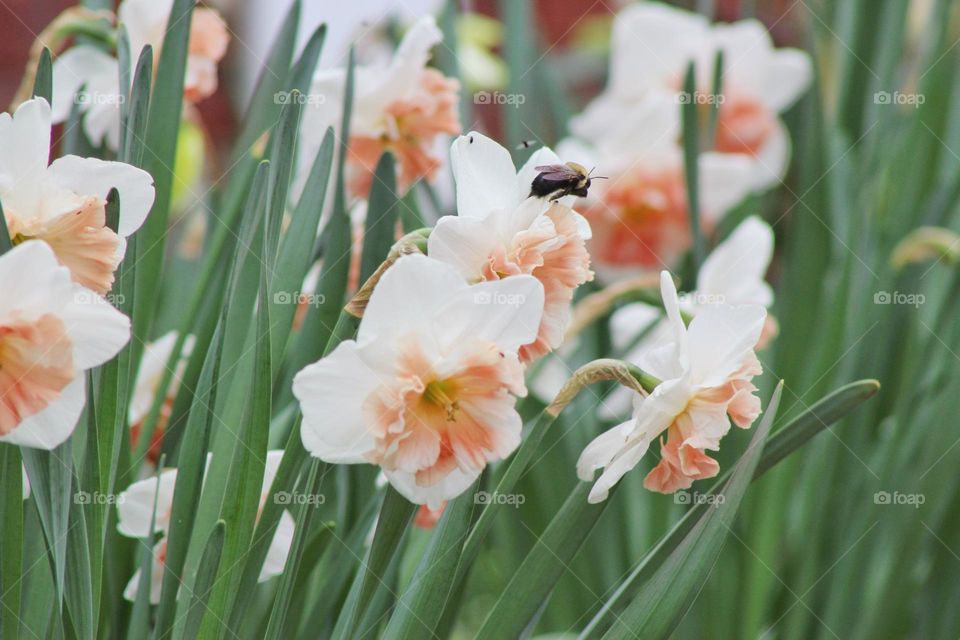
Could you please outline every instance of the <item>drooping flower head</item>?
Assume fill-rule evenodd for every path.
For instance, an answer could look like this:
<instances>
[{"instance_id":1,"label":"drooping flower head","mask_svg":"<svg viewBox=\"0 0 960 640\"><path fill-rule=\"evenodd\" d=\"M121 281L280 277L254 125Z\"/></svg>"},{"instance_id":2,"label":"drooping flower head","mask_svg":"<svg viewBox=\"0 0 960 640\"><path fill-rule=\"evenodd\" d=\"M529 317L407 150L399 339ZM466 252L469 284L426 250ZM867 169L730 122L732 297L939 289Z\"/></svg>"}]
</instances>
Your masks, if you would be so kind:
<instances>
[{"instance_id":1,"label":"drooping flower head","mask_svg":"<svg viewBox=\"0 0 960 640\"><path fill-rule=\"evenodd\" d=\"M71 48L55 59L53 67L53 114L55 123L65 122L76 103L85 113L83 125L87 136L95 145L104 142L114 150L119 144L119 109L122 99L119 92L119 76L118 59L92 45L82 44ZM192 13L184 87L184 98L187 103L196 103L212 95L218 86L217 67L226 52L230 38L226 24L216 10L198 6ZM117 16L119 23L125 25L130 45L132 74L141 50L148 45L152 46L154 65L158 61L174 0L124 0L118 7ZM85 86L79 102L74 96Z\"/></svg>"},{"instance_id":2,"label":"drooping flower head","mask_svg":"<svg viewBox=\"0 0 960 640\"><path fill-rule=\"evenodd\" d=\"M427 66L431 49L442 40L442 35L433 18L428 15L415 23L405 35L391 62L385 66L357 67L349 136L348 177L352 193L361 199L367 196L378 159L387 150L396 156L398 164L398 186L403 192L420 179L432 179L441 164L435 148L442 136L457 135L461 131L457 106L459 86L456 81ZM317 149L328 126L340 127L346 75L345 69L319 70L313 81L307 110L304 132L306 149Z\"/></svg>"},{"instance_id":3,"label":"drooping flower head","mask_svg":"<svg viewBox=\"0 0 960 640\"><path fill-rule=\"evenodd\" d=\"M774 301L772 289L764 279L773 255L774 243L773 229L756 216L746 219L722 242L710 253L699 269L696 289L679 294L680 310L689 317L694 317L704 309L725 305L759 305L769 309ZM663 318L663 309L639 302L626 305L616 310L609 319L612 345L619 352L626 352L626 360L639 362L647 352L670 339L672 328L669 320ZM631 391L625 388L617 388L606 397L599 411L604 418L619 419L631 409ZM761 351L777 333L777 322L768 311L756 349Z\"/></svg>"},{"instance_id":4,"label":"drooping flower head","mask_svg":"<svg viewBox=\"0 0 960 640\"><path fill-rule=\"evenodd\" d=\"M469 286L457 270L444 263L418 254L400 258L383 276L372 293L360 324L357 339L342 342L330 355L303 369L294 379L293 390L303 412L301 435L305 448L315 456L332 463L370 463L379 465L389 482L410 501L436 507L467 489L489 462L507 457L520 443L521 419L514 407L516 397L526 393L518 349L535 338L543 310L543 287L535 278L525 275Z\"/></svg>"},{"instance_id":5,"label":"drooping flower head","mask_svg":"<svg viewBox=\"0 0 960 640\"><path fill-rule=\"evenodd\" d=\"M452 165L456 181L458 215L441 217L430 236L428 243L428 254L453 266L470 282L502 280L521 274L532 275L542 283L546 298L543 317L535 339L521 348L521 360L532 361L560 345L570 319L570 305L575 289L593 278L585 242L590 236L590 228L585 219L564 203L529 197L532 182L537 173L535 166L562 163L553 152L546 148L538 150L517 173L507 150L485 136L474 132L456 139L451 149Z\"/></svg>"},{"instance_id":6,"label":"drooping flower head","mask_svg":"<svg viewBox=\"0 0 960 640\"><path fill-rule=\"evenodd\" d=\"M167 538L171 525L171 514L178 469L172 468L161 472L158 477L152 477L133 483L117 497L118 531L121 535L142 539L161 534L153 549L153 564L151 569L150 602L155 605L160 601L167 551ZM257 581L263 582L283 572L295 530L295 521L286 509L281 516ZM260 503L260 510L270 497L270 490L283 456L283 450L267 451ZM140 571L138 568L125 588L123 595L129 601L135 601L140 583ZM207 463L209 468L210 458L208 454ZM155 526L151 531L151 520Z\"/></svg>"},{"instance_id":7,"label":"drooping flower head","mask_svg":"<svg viewBox=\"0 0 960 640\"><path fill-rule=\"evenodd\" d=\"M606 91L576 123L580 136L589 139L602 134L614 115L628 113L644 100L657 93L671 95L676 111L683 100L694 101L705 109L712 108L714 66L717 53L723 51L722 97L717 100L719 111L714 150L721 153L746 155L754 160L752 185L756 190L769 187L781 178L788 164L790 147L789 136L778 115L792 105L809 86L812 76L812 66L808 55L800 50L774 47L766 27L756 20L746 20L730 24L712 24L700 15L656 2L638 2L617 13L613 29L609 84ZM684 76L691 62L695 65L697 95L682 96Z\"/></svg>"},{"instance_id":8,"label":"drooping flower head","mask_svg":"<svg viewBox=\"0 0 960 640\"><path fill-rule=\"evenodd\" d=\"M581 137L564 140L559 146L562 155L591 167L596 166L609 179L593 183L584 211L594 231L590 249L601 278L608 281L636 275L638 270L656 270L675 266L693 244L682 150L678 143L680 128L678 108L666 96L651 96L626 113L605 113L608 102L600 101L571 125L572 131ZM700 226L709 235L724 215L751 191L752 163L744 156L707 152L699 156ZM594 135L586 119L602 118L607 124L603 135Z\"/></svg>"},{"instance_id":9,"label":"drooping flower head","mask_svg":"<svg viewBox=\"0 0 960 640\"><path fill-rule=\"evenodd\" d=\"M661 438L661 460L645 479L644 486L653 491L668 493L689 487L693 481L717 476L719 465L705 451L719 449L720 440L729 430L731 421L741 428L748 428L760 413L760 399L752 393L757 389L750 380L763 371L753 350L762 332L766 311L759 305L728 306L722 305L708 307L696 315L687 328L682 318L676 289L669 272L662 272L661 289L670 328L670 338L643 356L638 364L645 371L662 381L648 397L635 396L633 418L596 437L582 452L577 467L580 480L592 481L595 469L603 469L588 498L592 502L602 502L622 476L636 466L656 439Z\"/></svg>"},{"instance_id":10,"label":"drooping flower head","mask_svg":"<svg viewBox=\"0 0 960 640\"><path fill-rule=\"evenodd\" d=\"M69 271L58 264L50 247L42 242L29 240L0 256L0 441L33 448L52 449L68 438L75 428L84 407L86 371L113 358L130 338L130 321L98 295L72 282Z\"/></svg>"},{"instance_id":11,"label":"drooping flower head","mask_svg":"<svg viewBox=\"0 0 960 640\"><path fill-rule=\"evenodd\" d=\"M61 263L69 268L75 281L103 295L111 289L115 271L125 253L126 239L142 225L153 203L154 189L152 178L147 172L124 163L67 155L49 164L51 129L50 107L43 98L23 102L13 115L0 114L0 199L13 245L35 239L44 241L51 247ZM120 198L120 215L117 233L106 225L106 198L111 188L117 188Z\"/></svg>"}]
</instances>

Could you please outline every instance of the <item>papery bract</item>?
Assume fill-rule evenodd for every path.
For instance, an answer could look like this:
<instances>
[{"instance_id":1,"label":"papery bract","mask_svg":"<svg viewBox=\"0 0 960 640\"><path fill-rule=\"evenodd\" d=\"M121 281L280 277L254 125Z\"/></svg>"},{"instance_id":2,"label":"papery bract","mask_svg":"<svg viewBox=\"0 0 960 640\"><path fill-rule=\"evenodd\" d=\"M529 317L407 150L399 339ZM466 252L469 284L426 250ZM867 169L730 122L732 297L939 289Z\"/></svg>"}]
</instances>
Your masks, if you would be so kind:
<instances>
[{"instance_id":1,"label":"papery bract","mask_svg":"<svg viewBox=\"0 0 960 640\"><path fill-rule=\"evenodd\" d=\"M303 413L301 432L304 447L313 455L331 463L370 463L379 465L389 482L410 501L435 507L463 492L489 463L509 455L520 442L521 420L514 407L516 397L526 394L518 349L535 338L543 311L543 286L533 277L521 276L469 286L455 268L420 254L400 258L379 280L363 315L356 340L344 341L328 356L298 372L292 386Z\"/></svg>"}]
</instances>

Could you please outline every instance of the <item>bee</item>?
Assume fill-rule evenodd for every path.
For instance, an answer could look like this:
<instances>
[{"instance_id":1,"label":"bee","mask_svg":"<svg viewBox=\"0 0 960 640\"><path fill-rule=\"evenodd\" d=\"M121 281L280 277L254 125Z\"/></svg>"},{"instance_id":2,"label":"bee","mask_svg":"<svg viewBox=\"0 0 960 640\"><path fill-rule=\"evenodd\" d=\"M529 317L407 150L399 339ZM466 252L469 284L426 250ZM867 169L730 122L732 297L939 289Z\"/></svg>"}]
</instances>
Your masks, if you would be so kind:
<instances>
[{"instance_id":1,"label":"bee","mask_svg":"<svg viewBox=\"0 0 960 640\"><path fill-rule=\"evenodd\" d=\"M580 197L586 197L593 179L606 179L606 176L592 176L592 170L588 171L584 166L574 162L568 162L564 164L538 166L534 168L540 173L533 180L529 197L536 197L547 198L552 202L567 195L574 195Z\"/></svg>"}]
</instances>

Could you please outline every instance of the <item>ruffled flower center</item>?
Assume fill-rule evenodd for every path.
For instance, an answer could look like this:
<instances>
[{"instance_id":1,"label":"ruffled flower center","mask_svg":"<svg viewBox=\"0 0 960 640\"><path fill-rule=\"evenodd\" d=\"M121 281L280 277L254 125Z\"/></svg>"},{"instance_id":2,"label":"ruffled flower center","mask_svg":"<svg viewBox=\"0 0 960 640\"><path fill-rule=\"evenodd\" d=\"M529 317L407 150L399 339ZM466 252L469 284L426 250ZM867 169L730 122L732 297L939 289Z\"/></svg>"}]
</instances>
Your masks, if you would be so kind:
<instances>
[{"instance_id":1,"label":"ruffled flower center","mask_svg":"<svg viewBox=\"0 0 960 640\"><path fill-rule=\"evenodd\" d=\"M747 95L734 93L724 96L725 100L720 106L716 129L715 150L722 153L743 154L757 157L776 127L776 115L760 100Z\"/></svg>"},{"instance_id":2,"label":"ruffled flower center","mask_svg":"<svg viewBox=\"0 0 960 640\"><path fill-rule=\"evenodd\" d=\"M105 201L95 196L88 196L79 201L75 209L51 220L23 219L12 213L8 215L8 223L13 245L33 239L43 240L52 248L60 263L69 268L74 281L102 295L110 291L114 281L114 273L119 263L121 238L106 225Z\"/></svg>"},{"instance_id":3,"label":"ruffled flower center","mask_svg":"<svg viewBox=\"0 0 960 640\"><path fill-rule=\"evenodd\" d=\"M498 419L513 408L514 396L524 393L522 367L517 359L501 352L493 343L478 343L468 346L454 364L432 362L415 340L408 340L398 360L396 376L379 387L366 401L364 410L369 415L376 441L376 449L369 454L370 461L387 469L413 473L420 486L432 486L456 468L477 473L490 461L508 454L519 434L508 434Z\"/></svg>"},{"instance_id":4,"label":"ruffled flower center","mask_svg":"<svg viewBox=\"0 0 960 640\"><path fill-rule=\"evenodd\" d=\"M678 166L652 171L638 169L613 179L601 196L602 200L588 210L587 216L594 231L592 251L598 262L607 265L653 269L674 264L691 245L687 199L682 168Z\"/></svg>"},{"instance_id":5,"label":"ruffled flower center","mask_svg":"<svg viewBox=\"0 0 960 640\"><path fill-rule=\"evenodd\" d=\"M76 373L73 364L73 349L64 324L58 317L46 313L33 321L14 317L0 323L0 435L7 435L26 418L41 411L58 398L63 390L74 378Z\"/></svg>"}]
</instances>

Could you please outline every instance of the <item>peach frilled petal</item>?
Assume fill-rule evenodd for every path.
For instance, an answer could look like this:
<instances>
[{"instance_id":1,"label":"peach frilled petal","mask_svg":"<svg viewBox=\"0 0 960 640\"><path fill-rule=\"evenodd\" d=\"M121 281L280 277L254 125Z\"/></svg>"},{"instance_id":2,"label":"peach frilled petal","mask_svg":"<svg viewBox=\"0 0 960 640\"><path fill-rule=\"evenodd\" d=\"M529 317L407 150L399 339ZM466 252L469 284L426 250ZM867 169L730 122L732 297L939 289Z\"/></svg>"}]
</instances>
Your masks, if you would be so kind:
<instances>
[{"instance_id":1,"label":"peach frilled petal","mask_svg":"<svg viewBox=\"0 0 960 640\"><path fill-rule=\"evenodd\" d=\"M8 435L27 417L43 409L60 396L65 387L74 379L73 348L62 319L50 314L45 314L35 320L17 319L0 322L0 435Z\"/></svg>"},{"instance_id":2,"label":"peach frilled petal","mask_svg":"<svg viewBox=\"0 0 960 640\"><path fill-rule=\"evenodd\" d=\"M88 197L82 202L77 210L57 218L43 228L29 233L28 238L41 239L52 247L60 263L69 268L75 282L102 295L111 290L114 280L114 273L122 258L124 241L106 225L105 212L105 202L95 197Z\"/></svg>"}]
</instances>

